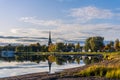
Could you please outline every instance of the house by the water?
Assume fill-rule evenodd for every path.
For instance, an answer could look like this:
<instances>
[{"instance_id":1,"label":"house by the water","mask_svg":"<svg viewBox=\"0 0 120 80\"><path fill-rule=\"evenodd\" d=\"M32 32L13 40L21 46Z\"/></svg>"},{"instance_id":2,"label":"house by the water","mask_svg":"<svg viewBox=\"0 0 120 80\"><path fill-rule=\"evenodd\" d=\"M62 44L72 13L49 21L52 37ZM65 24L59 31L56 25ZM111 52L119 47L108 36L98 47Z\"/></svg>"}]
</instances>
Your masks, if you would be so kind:
<instances>
[{"instance_id":1,"label":"house by the water","mask_svg":"<svg viewBox=\"0 0 120 80\"><path fill-rule=\"evenodd\" d=\"M13 51L1 51L0 56L3 57L14 57L15 56L15 52Z\"/></svg>"}]
</instances>

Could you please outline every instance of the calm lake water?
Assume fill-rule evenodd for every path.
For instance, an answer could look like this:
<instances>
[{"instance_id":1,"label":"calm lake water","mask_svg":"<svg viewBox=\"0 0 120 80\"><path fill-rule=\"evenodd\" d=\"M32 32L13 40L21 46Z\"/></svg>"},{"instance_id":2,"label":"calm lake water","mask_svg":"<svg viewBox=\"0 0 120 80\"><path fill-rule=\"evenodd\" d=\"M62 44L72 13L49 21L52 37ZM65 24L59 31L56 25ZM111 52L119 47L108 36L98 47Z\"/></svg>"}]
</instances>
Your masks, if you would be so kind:
<instances>
[{"instance_id":1,"label":"calm lake water","mask_svg":"<svg viewBox=\"0 0 120 80\"><path fill-rule=\"evenodd\" d=\"M28 62L30 61L24 62L10 62L0 61L0 78L13 76L20 75L28 74L32 73L43 72L49 72L48 64L47 60L46 62L41 62L38 64L34 62ZM56 63L52 63L52 67L51 72L52 73L56 72L61 71L64 69L72 68L77 67L84 66L85 65L83 61L81 59L80 64L77 64L77 62L71 63L66 63L63 65L57 65Z\"/></svg>"}]
</instances>

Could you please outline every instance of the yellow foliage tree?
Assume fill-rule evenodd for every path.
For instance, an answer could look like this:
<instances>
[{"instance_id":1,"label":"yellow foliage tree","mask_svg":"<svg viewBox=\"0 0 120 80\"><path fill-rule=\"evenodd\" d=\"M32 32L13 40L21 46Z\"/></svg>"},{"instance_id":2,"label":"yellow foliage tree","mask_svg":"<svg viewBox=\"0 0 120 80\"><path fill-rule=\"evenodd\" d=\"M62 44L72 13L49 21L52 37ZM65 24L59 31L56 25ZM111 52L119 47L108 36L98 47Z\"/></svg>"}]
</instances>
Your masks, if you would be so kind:
<instances>
[{"instance_id":1,"label":"yellow foliage tree","mask_svg":"<svg viewBox=\"0 0 120 80\"><path fill-rule=\"evenodd\" d=\"M50 44L48 48L48 51L51 52L55 52L56 50L56 45L52 44Z\"/></svg>"},{"instance_id":2,"label":"yellow foliage tree","mask_svg":"<svg viewBox=\"0 0 120 80\"><path fill-rule=\"evenodd\" d=\"M48 59L51 63L54 62L55 62L55 56L51 55L49 57L48 55Z\"/></svg>"}]
</instances>

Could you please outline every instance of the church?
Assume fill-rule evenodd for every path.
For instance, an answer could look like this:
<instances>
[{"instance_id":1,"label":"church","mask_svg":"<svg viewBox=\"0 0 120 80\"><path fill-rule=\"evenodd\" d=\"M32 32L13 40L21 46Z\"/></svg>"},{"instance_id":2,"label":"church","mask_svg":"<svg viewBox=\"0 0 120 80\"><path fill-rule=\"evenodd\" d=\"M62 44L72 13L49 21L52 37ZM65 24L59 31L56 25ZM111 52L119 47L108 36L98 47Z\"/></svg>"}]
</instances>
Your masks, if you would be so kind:
<instances>
[{"instance_id":1,"label":"church","mask_svg":"<svg viewBox=\"0 0 120 80\"><path fill-rule=\"evenodd\" d=\"M48 47L51 43L52 45L51 33L49 30L49 36L48 43Z\"/></svg>"}]
</instances>

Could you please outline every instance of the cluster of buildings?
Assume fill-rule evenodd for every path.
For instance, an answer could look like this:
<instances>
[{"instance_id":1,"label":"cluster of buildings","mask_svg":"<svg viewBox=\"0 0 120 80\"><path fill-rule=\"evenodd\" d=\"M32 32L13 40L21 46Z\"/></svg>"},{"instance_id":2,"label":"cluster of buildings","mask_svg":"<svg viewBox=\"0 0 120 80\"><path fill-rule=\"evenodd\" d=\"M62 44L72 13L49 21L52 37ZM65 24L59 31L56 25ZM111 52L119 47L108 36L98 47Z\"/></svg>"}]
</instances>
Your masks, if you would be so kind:
<instances>
[{"instance_id":1,"label":"cluster of buildings","mask_svg":"<svg viewBox=\"0 0 120 80\"><path fill-rule=\"evenodd\" d=\"M5 58L10 57L14 57L15 55L15 51L11 51L7 50L8 51L1 51L0 53L0 57L4 57ZM52 44L51 33L50 31L49 34L48 45Z\"/></svg>"},{"instance_id":2,"label":"cluster of buildings","mask_svg":"<svg viewBox=\"0 0 120 80\"><path fill-rule=\"evenodd\" d=\"M0 57L5 58L10 57L14 57L16 53L14 52L16 51L10 51L8 50L4 51L6 50L0 52ZM51 33L52 32L49 32L48 45L48 46L52 44ZM74 52L72 49L71 52ZM81 50L80 49L80 51L81 51Z\"/></svg>"}]
</instances>

